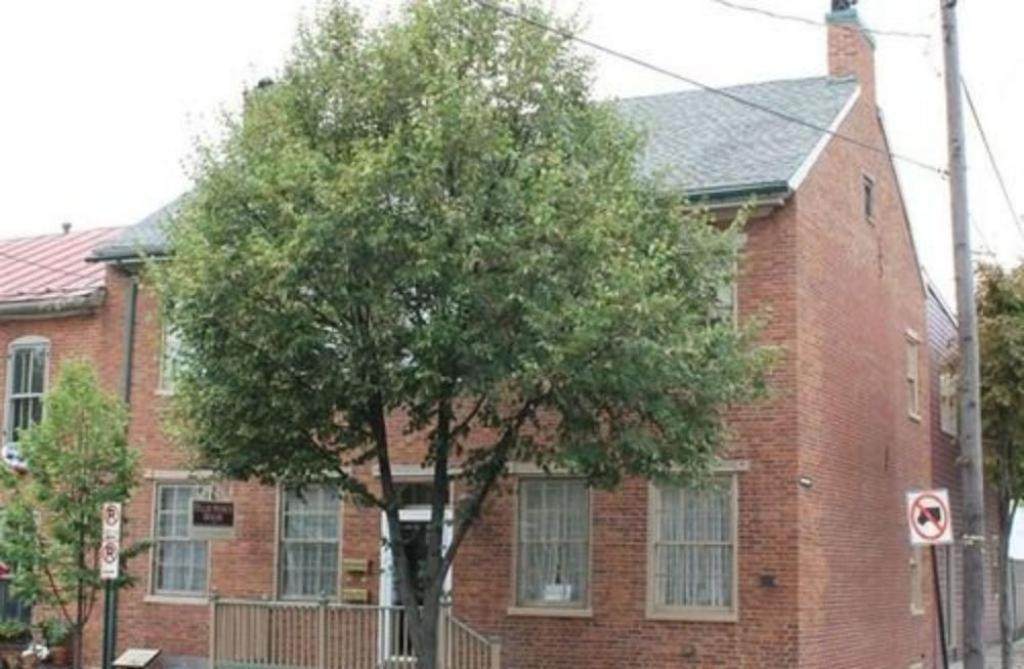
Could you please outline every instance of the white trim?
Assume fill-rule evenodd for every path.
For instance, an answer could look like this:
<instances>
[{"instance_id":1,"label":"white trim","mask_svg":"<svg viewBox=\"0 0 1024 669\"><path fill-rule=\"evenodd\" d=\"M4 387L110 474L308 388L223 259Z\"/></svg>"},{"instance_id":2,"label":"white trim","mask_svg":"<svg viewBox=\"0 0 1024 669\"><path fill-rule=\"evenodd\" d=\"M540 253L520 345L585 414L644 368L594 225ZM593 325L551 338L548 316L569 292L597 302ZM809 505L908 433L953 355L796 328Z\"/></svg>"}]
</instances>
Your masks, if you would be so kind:
<instances>
[{"instance_id":1,"label":"white trim","mask_svg":"<svg viewBox=\"0 0 1024 669\"><path fill-rule=\"evenodd\" d=\"M541 467L531 462L513 462L508 464L508 471L509 475L526 476L540 476L584 478L563 467L551 467L547 472ZM711 471L717 473L742 472L749 471L751 464L747 459L716 459L710 466Z\"/></svg>"},{"instance_id":2,"label":"white trim","mask_svg":"<svg viewBox=\"0 0 1024 669\"><path fill-rule=\"evenodd\" d=\"M805 180L836 133L848 116L861 96L862 88L858 86L828 128L828 132L823 134L815 146L802 163L789 179L787 183L792 191L796 192Z\"/></svg>"},{"instance_id":3,"label":"white trim","mask_svg":"<svg viewBox=\"0 0 1024 669\"><path fill-rule=\"evenodd\" d=\"M143 602L149 604L166 604L177 605L200 606L205 606L209 604L209 599L208 595L204 594L193 596L183 596L156 594L146 594L143 598Z\"/></svg>"},{"instance_id":4,"label":"white trim","mask_svg":"<svg viewBox=\"0 0 1024 669\"><path fill-rule=\"evenodd\" d=\"M215 478L215 474L212 470L204 469L197 470L175 469L145 469L143 472L143 478L149 480L157 480L169 482L187 482L191 483Z\"/></svg>"},{"instance_id":5,"label":"white trim","mask_svg":"<svg viewBox=\"0 0 1024 669\"><path fill-rule=\"evenodd\" d=\"M392 479L397 480L412 480L433 479L434 473L433 468L418 465L398 464L391 464ZM448 469L449 476L459 476L462 472L462 468L458 466L450 466ZM380 467L378 463L373 466L373 475L376 479L380 477Z\"/></svg>"}]
</instances>

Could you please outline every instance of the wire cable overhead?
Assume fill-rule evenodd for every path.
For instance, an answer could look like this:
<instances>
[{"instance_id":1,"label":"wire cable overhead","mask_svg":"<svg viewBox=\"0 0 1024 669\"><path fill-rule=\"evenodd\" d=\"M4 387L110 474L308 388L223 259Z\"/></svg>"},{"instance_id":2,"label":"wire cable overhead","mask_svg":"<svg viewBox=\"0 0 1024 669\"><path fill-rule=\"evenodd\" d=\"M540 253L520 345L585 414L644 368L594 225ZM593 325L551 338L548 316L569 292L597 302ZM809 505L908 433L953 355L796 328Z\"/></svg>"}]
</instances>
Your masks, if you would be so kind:
<instances>
[{"instance_id":1,"label":"wire cable overhead","mask_svg":"<svg viewBox=\"0 0 1024 669\"><path fill-rule=\"evenodd\" d=\"M783 20L815 26L828 26L825 22L803 16L787 14L755 6L737 3L730 0L709 0L712 2L731 9L755 14L779 20ZM863 31L874 36L893 37L930 40L932 36L926 33L895 30L873 29L861 27Z\"/></svg>"},{"instance_id":2,"label":"wire cable overhead","mask_svg":"<svg viewBox=\"0 0 1024 669\"><path fill-rule=\"evenodd\" d=\"M784 120L831 136L859 147L934 173L945 179L948 174L946 169L911 157L895 153L836 131L754 101L742 97L726 89L718 88L623 52L576 35L566 30L549 25L543 22L487 0L472 0L479 6L517 20L538 29L648 70L668 77Z\"/></svg>"}]
</instances>

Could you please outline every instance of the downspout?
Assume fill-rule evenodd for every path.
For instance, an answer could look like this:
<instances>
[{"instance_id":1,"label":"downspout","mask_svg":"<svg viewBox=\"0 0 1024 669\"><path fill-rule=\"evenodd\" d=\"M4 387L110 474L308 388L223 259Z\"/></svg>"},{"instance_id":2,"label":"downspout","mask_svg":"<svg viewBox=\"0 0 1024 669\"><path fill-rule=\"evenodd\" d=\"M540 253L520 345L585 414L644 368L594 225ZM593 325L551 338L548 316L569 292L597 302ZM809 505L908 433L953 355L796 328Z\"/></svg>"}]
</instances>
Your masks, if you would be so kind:
<instances>
[{"instance_id":1,"label":"downspout","mask_svg":"<svg viewBox=\"0 0 1024 669\"><path fill-rule=\"evenodd\" d=\"M126 408L130 407L133 369L133 354L135 339L138 296L138 276L131 274L123 330L122 396ZM102 647L102 669L110 669L116 656L117 636L118 599L116 590L109 581L105 581L104 613L105 619Z\"/></svg>"},{"instance_id":2,"label":"downspout","mask_svg":"<svg viewBox=\"0 0 1024 669\"><path fill-rule=\"evenodd\" d=\"M131 386L133 370L133 353L135 337L137 305L138 297L138 279L136 275L131 276L128 301L125 313L123 341L122 389L123 393L123 402L130 407L131 399Z\"/></svg>"}]
</instances>

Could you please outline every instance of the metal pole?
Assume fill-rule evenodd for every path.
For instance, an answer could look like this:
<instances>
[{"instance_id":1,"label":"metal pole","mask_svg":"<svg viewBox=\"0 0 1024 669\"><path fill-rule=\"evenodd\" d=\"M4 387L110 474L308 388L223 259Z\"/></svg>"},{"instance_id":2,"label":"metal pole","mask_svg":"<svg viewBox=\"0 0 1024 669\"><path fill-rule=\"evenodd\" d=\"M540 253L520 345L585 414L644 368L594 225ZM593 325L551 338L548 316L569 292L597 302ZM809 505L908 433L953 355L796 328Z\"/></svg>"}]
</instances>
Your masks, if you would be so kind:
<instances>
[{"instance_id":1,"label":"metal pole","mask_svg":"<svg viewBox=\"0 0 1024 669\"><path fill-rule=\"evenodd\" d=\"M984 643L982 628L985 605L984 570L984 512L979 377L979 358L973 272L970 240L964 130L956 7L957 0L940 0L943 27L947 108L950 193L952 218L960 352L959 391L960 437L963 493L964 497L963 572L964 669L984 669Z\"/></svg>"},{"instance_id":2,"label":"metal pole","mask_svg":"<svg viewBox=\"0 0 1024 669\"><path fill-rule=\"evenodd\" d=\"M931 545L931 557L933 576L933 582L937 604L936 606L943 669L949 669L948 648L948 642L946 636L946 627L945 614L938 566L936 545ZM951 597L951 592L946 595Z\"/></svg>"},{"instance_id":3,"label":"metal pole","mask_svg":"<svg viewBox=\"0 0 1024 669\"><path fill-rule=\"evenodd\" d=\"M115 658L116 646L116 593L114 589L112 580L106 579L104 583L104 620L102 646L102 669L110 669Z\"/></svg>"}]
</instances>

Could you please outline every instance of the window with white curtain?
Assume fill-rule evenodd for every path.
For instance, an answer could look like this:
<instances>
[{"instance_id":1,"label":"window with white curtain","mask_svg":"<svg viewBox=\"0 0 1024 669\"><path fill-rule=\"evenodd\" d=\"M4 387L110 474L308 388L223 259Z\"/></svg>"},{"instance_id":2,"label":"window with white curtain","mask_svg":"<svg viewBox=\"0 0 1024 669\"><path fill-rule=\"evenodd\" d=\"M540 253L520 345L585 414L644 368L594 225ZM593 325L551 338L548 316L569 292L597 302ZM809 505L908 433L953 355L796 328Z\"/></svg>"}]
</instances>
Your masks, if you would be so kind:
<instances>
[{"instance_id":1,"label":"window with white curtain","mask_svg":"<svg viewBox=\"0 0 1024 669\"><path fill-rule=\"evenodd\" d=\"M736 522L737 490L736 475L717 476L713 484L700 488L689 488L670 485L651 485L651 515L649 527L650 570L649 579L649 613L656 615L732 618L736 610Z\"/></svg>"},{"instance_id":2,"label":"window with white curtain","mask_svg":"<svg viewBox=\"0 0 1024 669\"><path fill-rule=\"evenodd\" d=\"M516 588L517 607L586 608L589 600L590 520L590 492L583 480L567 478L526 478L520 480L518 491L518 542Z\"/></svg>"},{"instance_id":3,"label":"window with white curtain","mask_svg":"<svg viewBox=\"0 0 1024 669\"><path fill-rule=\"evenodd\" d=\"M340 498L336 487L328 485L307 486L301 490L287 489L283 492L282 505L280 561L280 589L282 598L311 598L336 595L338 576Z\"/></svg>"},{"instance_id":4,"label":"window with white curtain","mask_svg":"<svg viewBox=\"0 0 1024 669\"><path fill-rule=\"evenodd\" d=\"M157 485L156 492L157 496L154 545L154 572L153 591L157 594L186 595L201 595L206 593L208 580L208 541L192 540L190 534L191 503L193 499L210 499L210 490L208 486L184 483L162 483Z\"/></svg>"}]
</instances>

